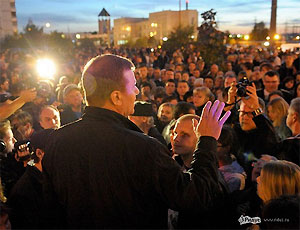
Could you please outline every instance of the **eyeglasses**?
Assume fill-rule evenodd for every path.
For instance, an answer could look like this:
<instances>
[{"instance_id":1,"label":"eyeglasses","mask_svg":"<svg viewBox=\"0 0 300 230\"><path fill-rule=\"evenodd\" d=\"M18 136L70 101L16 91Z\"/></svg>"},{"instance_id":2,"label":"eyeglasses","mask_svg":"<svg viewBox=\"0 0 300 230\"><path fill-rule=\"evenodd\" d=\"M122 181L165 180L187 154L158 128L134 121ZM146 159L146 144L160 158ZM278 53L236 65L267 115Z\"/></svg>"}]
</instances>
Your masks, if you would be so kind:
<instances>
[{"instance_id":1,"label":"eyeglasses","mask_svg":"<svg viewBox=\"0 0 300 230\"><path fill-rule=\"evenodd\" d=\"M240 115L241 116L245 116L246 115L251 118L253 118L253 116L252 112L248 112L239 110L238 111Z\"/></svg>"}]
</instances>

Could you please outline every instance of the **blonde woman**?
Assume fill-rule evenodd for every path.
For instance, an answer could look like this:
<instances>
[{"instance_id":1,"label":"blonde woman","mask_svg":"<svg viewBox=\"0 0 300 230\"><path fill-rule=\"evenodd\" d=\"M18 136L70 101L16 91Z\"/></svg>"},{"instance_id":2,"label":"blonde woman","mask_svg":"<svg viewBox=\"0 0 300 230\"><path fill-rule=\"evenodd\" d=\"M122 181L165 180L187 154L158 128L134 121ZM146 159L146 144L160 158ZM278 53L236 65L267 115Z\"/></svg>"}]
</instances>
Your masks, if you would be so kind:
<instances>
[{"instance_id":1,"label":"blonde woman","mask_svg":"<svg viewBox=\"0 0 300 230\"><path fill-rule=\"evenodd\" d=\"M292 162L281 160L277 161L273 161L266 163L262 169L260 176L257 179L257 194L263 201L265 203L270 200L278 198L283 195L300 195L300 167Z\"/></svg>"},{"instance_id":2,"label":"blonde woman","mask_svg":"<svg viewBox=\"0 0 300 230\"><path fill-rule=\"evenodd\" d=\"M269 118L272 122L275 129L281 141L292 135L291 131L286 125L286 119L288 112L289 105L288 104L283 98L279 97L280 98L275 98L268 103L267 108L267 113Z\"/></svg>"}]
</instances>

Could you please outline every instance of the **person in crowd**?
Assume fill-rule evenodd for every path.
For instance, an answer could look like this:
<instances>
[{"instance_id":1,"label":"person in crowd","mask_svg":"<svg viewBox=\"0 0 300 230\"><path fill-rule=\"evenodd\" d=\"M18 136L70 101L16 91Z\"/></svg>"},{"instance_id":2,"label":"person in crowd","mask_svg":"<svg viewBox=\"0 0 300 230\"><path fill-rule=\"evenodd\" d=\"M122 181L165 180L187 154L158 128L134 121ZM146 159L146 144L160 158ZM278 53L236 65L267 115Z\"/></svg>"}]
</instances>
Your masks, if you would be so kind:
<instances>
[{"instance_id":1,"label":"person in crowd","mask_svg":"<svg viewBox=\"0 0 300 230\"><path fill-rule=\"evenodd\" d=\"M188 64L189 75L192 76L193 74L193 72L196 68L196 64L193 62L192 62Z\"/></svg>"},{"instance_id":2,"label":"person in crowd","mask_svg":"<svg viewBox=\"0 0 300 230\"><path fill-rule=\"evenodd\" d=\"M280 67L279 71L280 81L283 81L288 76L294 76L294 70L293 66L294 58L292 54L287 53L284 57L284 61Z\"/></svg>"},{"instance_id":3,"label":"person in crowd","mask_svg":"<svg viewBox=\"0 0 300 230\"><path fill-rule=\"evenodd\" d=\"M210 89L211 90L213 90L214 84L214 78L211 76L206 76L204 79L204 86Z\"/></svg>"},{"instance_id":4,"label":"person in crowd","mask_svg":"<svg viewBox=\"0 0 300 230\"><path fill-rule=\"evenodd\" d=\"M70 84L66 86L64 90L63 97L64 104L58 106L58 108L60 112L61 121L61 125L64 125L77 120L82 117L83 105L83 97L79 87L74 84Z\"/></svg>"},{"instance_id":5,"label":"person in crowd","mask_svg":"<svg viewBox=\"0 0 300 230\"><path fill-rule=\"evenodd\" d=\"M223 125L231 112L227 112L221 119L220 117L225 104L217 101L212 105L210 101L203 111L203 115L198 123L194 123L194 127L197 137L201 135L194 155L195 160L188 174L183 173L178 165L168 154L168 150L163 145L144 134L132 123L126 117L134 112L134 102L139 92L132 69L134 65L127 59L113 55L105 55L94 58L88 62L83 72L83 85L88 106L82 120L63 127L54 131L46 148L45 154L42 162L45 181L44 195L48 205L47 222L49 227L88 228L167 228L167 209L180 210L202 217L202 213L210 213L218 197L222 195L218 177L216 154L216 141L219 137ZM212 220L214 216L206 215L203 221ZM90 82L95 82L97 86L96 91ZM198 225L193 227L205 226L201 220Z\"/></svg>"},{"instance_id":6,"label":"person in crowd","mask_svg":"<svg viewBox=\"0 0 300 230\"><path fill-rule=\"evenodd\" d=\"M149 101L154 99L154 98L151 92L153 91L151 91L152 87L151 84L147 82L143 82L140 87L140 93L137 98L139 99L137 100L145 101Z\"/></svg>"},{"instance_id":7,"label":"person in crowd","mask_svg":"<svg viewBox=\"0 0 300 230\"><path fill-rule=\"evenodd\" d=\"M161 134L166 125L168 125L171 120L173 119L174 105L166 102L166 103L161 104L159 107L157 117L158 115L158 123L156 125L157 129Z\"/></svg>"},{"instance_id":8,"label":"person in crowd","mask_svg":"<svg viewBox=\"0 0 300 230\"><path fill-rule=\"evenodd\" d=\"M131 121L138 127L146 134L150 136L155 138L162 143L162 144L167 145L166 141L156 128L154 124L154 116L153 118L154 113L153 111L152 104L147 102L137 101L136 100L134 109L134 113L127 118Z\"/></svg>"},{"instance_id":9,"label":"person in crowd","mask_svg":"<svg viewBox=\"0 0 300 230\"><path fill-rule=\"evenodd\" d=\"M196 114L199 116L201 116L203 108L204 108L205 104L209 101L213 102L215 98L210 89L204 86L203 87L199 87L194 89L193 92L193 103L196 108Z\"/></svg>"},{"instance_id":10,"label":"person in crowd","mask_svg":"<svg viewBox=\"0 0 300 230\"><path fill-rule=\"evenodd\" d=\"M154 82L158 88L160 86L164 87L164 85L161 80L161 69L159 67L155 67L157 68L154 68L153 74Z\"/></svg>"},{"instance_id":11,"label":"person in crowd","mask_svg":"<svg viewBox=\"0 0 300 230\"><path fill-rule=\"evenodd\" d=\"M236 145L237 139L233 129L229 126L223 126L220 136L218 140L217 154L219 166L219 169L223 175L226 182L228 186L230 192L238 190L243 190L245 187L246 178L247 176L245 171L242 166L238 163L237 159L240 159L238 145Z\"/></svg>"},{"instance_id":12,"label":"person in crowd","mask_svg":"<svg viewBox=\"0 0 300 230\"><path fill-rule=\"evenodd\" d=\"M27 150L30 155L31 161L27 165L26 170L22 176L17 182L14 186L10 195L8 199L8 205L10 209L9 217L13 229L42 229L44 224L43 217L43 211L45 207L43 200L42 183L42 161L44 154L45 147L49 136L52 131L51 129L46 129L38 132L33 135L31 139L31 153Z\"/></svg>"},{"instance_id":13,"label":"person in crowd","mask_svg":"<svg viewBox=\"0 0 300 230\"><path fill-rule=\"evenodd\" d=\"M233 71L232 74L225 74L224 84L224 88L230 87L232 83L237 83L237 80L235 75Z\"/></svg>"},{"instance_id":14,"label":"person in crowd","mask_svg":"<svg viewBox=\"0 0 300 230\"><path fill-rule=\"evenodd\" d=\"M282 82L282 89L286 90L287 91L292 94L293 94L293 92L295 85L295 81L294 77L290 76L287 76Z\"/></svg>"},{"instance_id":15,"label":"person in crowd","mask_svg":"<svg viewBox=\"0 0 300 230\"><path fill-rule=\"evenodd\" d=\"M39 114L39 122L40 126L44 129L56 129L60 127L61 125L60 118L60 114L57 108L51 105L47 105L43 107L42 107Z\"/></svg>"},{"instance_id":16,"label":"person in crowd","mask_svg":"<svg viewBox=\"0 0 300 230\"><path fill-rule=\"evenodd\" d=\"M213 64L213 66L212 64L210 70L207 74L207 76L212 76L214 79L216 77L219 70L219 68L217 64Z\"/></svg>"},{"instance_id":17,"label":"person in crowd","mask_svg":"<svg viewBox=\"0 0 300 230\"><path fill-rule=\"evenodd\" d=\"M148 77L148 70L146 65L144 64L142 65L138 68L138 70L140 75L140 79L137 83L137 85L139 88L140 89L142 83L149 82L147 83L151 84L151 88L153 91L151 92L154 92L156 87L156 85L153 80Z\"/></svg>"},{"instance_id":18,"label":"person in crowd","mask_svg":"<svg viewBox=\"0 0 300 230\"><path fill-rule=\"evenodd\" d=\"M4 196L7 197L10 195L11 190L14 185L22 175L24 171L23 163L16 160L15 155L13 152L14 148L14 146L17 140L14 137L12 130L11 125L9 120L3 120L5 121L0 121L0 139L2 142L2 147L4 147L0 155L1 181L3 189Z\"/></svg>"},{"instance_id":19,"label":"person in crowd","mask_svg":"<svg viewBox=\"0 0 300 230\"><path fill-rule=\"evenodd\" d=\"M298 82L295 86L294 90L294 94L293 98L295 98L300 97L300 82Z\"/></svg>"},{"instance_id":20,"label":"person in crowd","mask_svg":"<svg viewBox=\"0 0 300 230\"><path fill-rule=\"evenodd\" d=\"M33 127L33 118L29 113L25 111L19 110L12 116L11 121L11 125L12 123L15 138L19 141L29 140L35 131L35 130Z\"/></svg>"},{"instance_id":21,"label":"person in crowd","mask_svg":"<svg viewBox=\"0 0 300 230\"><path fill-rule=\"evenodd\" d=\"M192 89L193 87L194 89L200 87L202 87L204 84L203 80L205 79L202 78L197 78L199 79L195 79Z\"/></svg>"},{"instance_id":22,"label":"person in crowd","mask_svg":"<svg viewBox=\"0 0 300 230\"><path fill-rule=\"evenodd\" d=\"M286 119L288 112L289 105L288 104L283 98L279 97L274 99L268 103L267 108L267 114L269 118L272 122L275 129L276 133L279 137L280 140L284 140L292 134L290 130L286 125Z\"/></svg>"},{"instance_id":23,"label":"person in crowd","mask_svg":"<svg viewBox=\"0 0 300 230\"><path fill-rule=\"evenodd\" d=\"M263 81L264 89L257 90L257 95L261 98L267 103L269 101L267 101L269 94L279 89L280 80L279 75L277 72L273 71L268 71L270 72L266 72L263 78ZM282 89L280 91L282 92L285 100L289 103L291 100L292 95L287 91Z\"/></svg>"},{"instance_id":24,"label":"person in crowd","mask_svg":"<svg viewBox=\"0 0 300 230\"><path fill-rule=\"evenodd\" d=\"M176 90L176 84L174 80L173 79L169 79L166 83L165 87L165 91L168 96L174 95Z\"/></svg>"},{"instance_id":25,"label":"person in crowd","mask_svg":"<svg viewBox=\"0 0 300 230\"><path fill-rule=\"evenodd\" d=\"M183 101L181 101L176 104L174 108L174 114L173 112L174 117L164 129L162 132L162 134L168 145L169 145L170 142L171 128L172 127L174 126L177 119L186 114L195 114L195 108L193 104Z\"/></svg>"},{"instance_id":26,"label":"person in crowd","mask_svg":"<svg viewBox=\"0 0 300 230\"><path fill-rule=\"evenodd\" d=\"M8 92L9 88L9 81L8 79L4 77L0 77L0 98L1 96L0 100L1 100L0 102L2 102L3 99L1 98L5 97L9 97L12 95Z\"/></svg>"},{"instance_id":27,"label":"person in crowd","mask_svg":"<svg viewBox=\"0 0 300 230\"><path fill-rule=\"evenodd\" d=\"M277 145L277 150L278 158L281 159L290 161L298 165L300 165L300 156L299 152L300 146L300 98L296 98L292 100L288 110L288 112L286 120L286 124L288 127L292 132L292 137L290 137L284 140Z\"/></svg>"},{"instance_id":28,"label":"person in crowd","mask_svg":"<svg viewBox=\"0 0 300 230\"><path fill-rule=\"evenodd\" d=\"M257 192L259 196L265 204L269 200L278 198L283 195L300 195L300 167L292 162L281 160L273 161L266 163L263 167L260 175L257 179Z\"/></svg>"},{"instance_id":29,"label":"person in crowd","mask_svg":"<svg viewBox=\"0 0 300 230\"><path fill-rule=\"evenodd\" d=\"M169 68L170 69L167 69L165 73L165 77L166 78L162 79L165 84L169 79L173 79L174 80L175 79L174 72L173 70Z\"/></svg>"},{"instance_id":30,"label":"person in crowd","mask_svg":"<svg viewBox=\"0 0 300 230\"><path fill-rule=\"evenodd\" d=\"M185 93L189 91L189 86L188 82L184 81L179 81L177 84L176 93L177 91L178 97L178 101L184 101L184 97Z\"/></svg>"}]
</instances>

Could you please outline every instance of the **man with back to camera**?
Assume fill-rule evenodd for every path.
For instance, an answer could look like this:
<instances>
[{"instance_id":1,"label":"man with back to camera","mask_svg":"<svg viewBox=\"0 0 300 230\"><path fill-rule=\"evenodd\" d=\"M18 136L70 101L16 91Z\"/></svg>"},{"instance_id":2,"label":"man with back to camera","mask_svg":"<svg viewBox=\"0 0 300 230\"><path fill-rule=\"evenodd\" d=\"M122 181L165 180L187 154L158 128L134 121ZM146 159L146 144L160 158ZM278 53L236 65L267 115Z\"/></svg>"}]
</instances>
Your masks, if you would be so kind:
<instances>
[{"instance_id":1,"label":"man with back to camera","mask_svg":"<svg viewBox=\"0 0 300 230\"><path fill-rule=\"evenodd\" d=\"M197 136L201 135L195 156L195 160L189 173L182 173L180 168L177 164L168 154L168 150L157 141L143 134L127 117L134 112L134 102L139 91L136 86L133 63L127 59L113 55L103 55L92 59L84 68L82 80L86 98L88 105L81 120L54 131L47 146L42 164L45 177L45 195L48 206L48 227L73 228L167 228L167 209L198 211L209 210L215 198L221 193L217 175L216 142L220 134L222 127L230 112L219 120L224 104L217 101L212 107L210 102L206 105L200 123L194 122Z\"/></svg>"}]
</instances>

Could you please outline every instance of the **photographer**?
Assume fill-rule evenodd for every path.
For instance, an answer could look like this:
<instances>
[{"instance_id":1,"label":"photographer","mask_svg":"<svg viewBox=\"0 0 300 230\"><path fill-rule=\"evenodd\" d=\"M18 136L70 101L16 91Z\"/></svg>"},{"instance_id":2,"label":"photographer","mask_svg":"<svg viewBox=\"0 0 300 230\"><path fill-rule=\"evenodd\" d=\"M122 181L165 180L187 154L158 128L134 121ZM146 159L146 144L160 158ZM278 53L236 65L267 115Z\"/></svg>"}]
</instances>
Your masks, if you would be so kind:
<instances>
[{"instance_id":1,"label":"photographer","mask_svg":"<svg viewBox=\"0 0 300 230\"><path fill-rule=\"evenodd\" d=\"M275 149L274 147L278 142L275 130L270 120L265 117L264 112L264 104L262 100L257 97L256 92L256 88L254 83L247 85L243 86L246 91L244 91L244 94L240 93L241 90L238 91L237 84L236 86L233 82L231 86L228 93L228 99L227 104L230 104L224 109L227 110L232 109L236 100L237 99L241 98L241 102L238 115L239 123L234 125L234 128L237 134L238 140L238 144L240 145L241 151L244 155L244 159L249 167L251 161L261 157L264 154L275 155ZM237 96L238 92L242 97Z\"/></svg>"},{"instance_id":2,"label":"photographer","mask_svg":"<svg viewBox=\"0 0 300 230\"><path fill-rule=\"evenodd\" d=\"M0 137L1 145L0 162L1 180L4 192L4 196L8 196L13 186L22 175L24 171L23 163L19 162L15 159L15 154L13 153L14 147L15 142L16 144L16 139L15 139L12 131L10 122L7 120L0 122Z\"/></svg>"},{"instance_id":3,"label":"photographer","mask_svg":"<svg viewBox=\"0 0 300 230\"><path fill-rule=\"evenodd\" d=\"M26 150L28 156L30 156L30 160L27 165L26 170L22 177L18 181L13 188L11 193L8 199L8 205L11 210L9 214L10 221L13 229L38 229L42 228L42 215L44 206L42 192L42 166L41 162L43 158L44 154L45 145L47 141L48 137L52 131L52 129L46 129L36 133L32 136L30 144Z\"/></svg>"}]
</instances>

